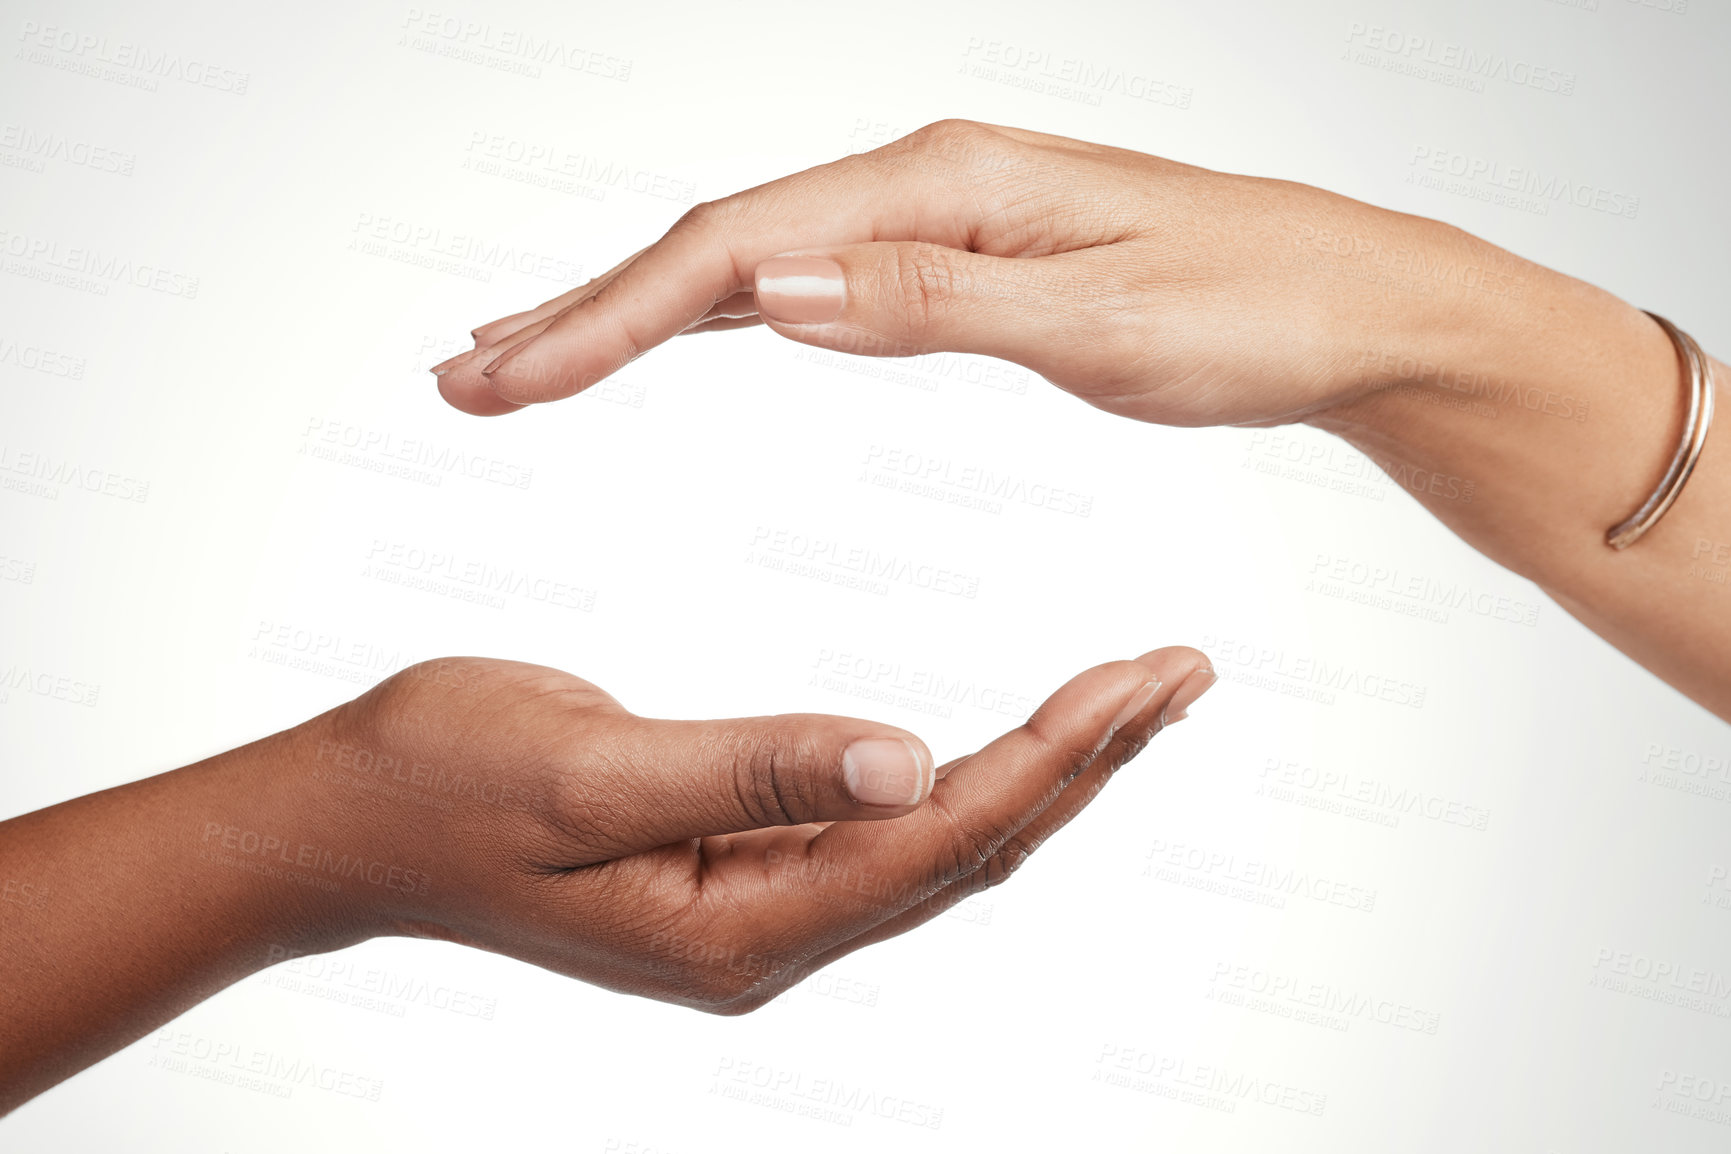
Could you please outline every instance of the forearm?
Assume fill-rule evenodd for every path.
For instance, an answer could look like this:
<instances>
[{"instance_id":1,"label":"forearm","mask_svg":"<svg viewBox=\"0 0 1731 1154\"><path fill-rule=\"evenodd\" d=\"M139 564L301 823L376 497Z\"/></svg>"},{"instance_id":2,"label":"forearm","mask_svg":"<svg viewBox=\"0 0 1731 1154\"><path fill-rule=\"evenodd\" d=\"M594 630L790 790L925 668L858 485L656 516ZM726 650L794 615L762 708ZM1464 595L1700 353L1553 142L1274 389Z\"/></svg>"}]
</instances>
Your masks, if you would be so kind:
<instances>
[{"instance_id":1,"label":"forearm","mask_svg":"<svg viewBox=\"0 0 1731 1154\"><path fill-rule=\"evenodd\" d=\"M1670 338L1639 310L1593 287L1473 241L1506 270L1498 293L1456 285L1414 309L1422 331L1399 340L1408 348L1367 349L1361 359L1370 394L1311 419L1364 450L1449 527L1486 555L1535 581L1582 622L1669 683L1723 717L1731 718L1731 590L1715 577L1731 558L1731 454L1724 427L1713 432L1680 499L1650 532L1621 553L1605 545L1606 529L1628 517L1658 484L1680 440L1686 406L1683 373ZM1714 363L1722 397L1729 373Z\"/></svg>"},{"instance_id":2,"label":"forearm","mask_svg":"<svg viewBox=\"0 0 1731 1154\"><path fill-rule=\"evenodd\" d=\"M218 991L290 953L335 949L365 936L352 887L320 887L317 876L279 863L280 852L262 853L268 839L297 848L323 820L310 811L301 772L315 753L318 720L206 761L0 823L0 876L10 898L0 908L0 1114L132 1042Z\"/></svg>"}]
</instances>

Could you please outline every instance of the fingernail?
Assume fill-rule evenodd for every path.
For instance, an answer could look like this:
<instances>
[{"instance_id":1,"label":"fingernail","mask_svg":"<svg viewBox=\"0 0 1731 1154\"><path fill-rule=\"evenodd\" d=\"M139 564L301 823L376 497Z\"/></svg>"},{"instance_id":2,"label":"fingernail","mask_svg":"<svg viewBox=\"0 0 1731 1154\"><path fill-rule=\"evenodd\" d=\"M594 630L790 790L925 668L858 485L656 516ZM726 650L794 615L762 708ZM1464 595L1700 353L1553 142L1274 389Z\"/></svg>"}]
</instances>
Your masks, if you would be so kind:
<instances>
[{"instance_id":1,"label":"fingernail","mask_svg":"<svg viewBox=\"0 0 1731 1154\"><path fill-rule=\"evenodd\" d=\"M1108 738L1124 727L1144 710L1157 694L1163 683L1157 679L1150 679L1128 699L1111 723L1108 733Z\"/></svg>"},{"instance_id":2,"label":"fingernail","mask_svg":"<svg viewBox=\"0 0 1731 1154\"><path fill-rule=\"evenodd\" d=\"M1188 707L1204 694L1217 680L1217 675L1211 667L1202 667L1192 672L1180 685L1162 711L1162 725L1170 725L1186 718Z\"/></svg>"},{"instance_id":3,"label":"fingernail","mask_svg":"<svg viewBox=\"0 0 1731 1154\"><path fill-rule=\"evenodd\" d=\"M502 369L510 367L510 362L529 349L540 339L542 334L538 333L509 345L489 360L481 370L483 377L489 376Z\"/></svg>"},{"instance_id":4,"label":"fingernail","mask_svg":"<svg viewBox=\"0 0 1731 1154\"><path fill-rule=\"evenodd\" d=\"M851 797L863 804L886 806L902 806L918 804L929 794L931 776L926 757L910 743L901 738L859 739L845 748L843 760L844 780Z\"/></svg>"},{"instance_id":5,"label":"fingernail","mask_svg":"<svg viewBox=\"0 0 1731 1154\"><path fill-rule=\"evenodd\" d=\"M820 257L773 257L759 263L755 273L755 292L758 311L766 319L787 324L812 324L833 321L840 315L845 303L845 278L841 267L836 261Z\"/></svg>"}]
</instances>

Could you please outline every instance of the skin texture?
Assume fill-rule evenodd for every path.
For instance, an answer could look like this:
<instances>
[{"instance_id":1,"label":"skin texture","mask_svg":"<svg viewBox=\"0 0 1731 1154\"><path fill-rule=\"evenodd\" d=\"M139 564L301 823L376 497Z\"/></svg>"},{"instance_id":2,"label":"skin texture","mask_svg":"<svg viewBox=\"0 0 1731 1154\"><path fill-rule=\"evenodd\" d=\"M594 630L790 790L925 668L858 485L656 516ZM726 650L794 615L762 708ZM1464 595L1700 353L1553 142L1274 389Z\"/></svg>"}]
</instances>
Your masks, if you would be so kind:
<instances>
[{"instance_id":1,"label":"skin texture","mask_svg":"<svg viewBox=\"0 0 1731 1154\"><path fill-rule=\"evenodd\" d=\"M886 146L694 207L653 244L585 287L474 330L476 348L433 368L443 397L462 411L493 416L572 396L672 336L761 324L794 341L862 355L901 356L940 351L988 354L1019 363L1094 406L1133 419L1180 426L1309 424L1349 440L1473 547L1539 585L1586 625L1703 706L1731 720L1731 591L1701 574L1731 564L1731 455L1724 430L1713 435L1677 504L1630 550L1611 551L1603 536L1653 492L1680 438L1685 404L1681 367L1665 333L1641 311L1603 291L1435 221L1385 210L1305 185L1212 172L1143 154L1000 126L945 120ZM775 306L784 256L831 261L845 288L834 319L811 324L812 301ZM1714 360L1721 413L1729 372Z\"/></svg>"},{"instance_id":2,"label":"skin texture","mask_svg":"<svg viewBox=\"0 0 1731 1154\"><path fill-rule=\"evenodd\" d=\"M141 1037L235 981L288 957L342 948L381 935L426 936L488 949L615 990L727 1015L750 1011L839 956L920 925L976 891L998 883L1094 797L1113 774L1214 681L1211 668L1195 649L1169 648L1087 670L1061 688L1022 725L973 754L937 767L915 735L880 723L815 714L678 722L635 716L595 685L551 668L471 657L424 663L397 674L354 701L292 729L206 761L0 823L0 974L0 1113ZM887 738L918 753L923 799L910 806L864 806L848 794L842 761L851 742Z\"/></svg>"}]
</instances>

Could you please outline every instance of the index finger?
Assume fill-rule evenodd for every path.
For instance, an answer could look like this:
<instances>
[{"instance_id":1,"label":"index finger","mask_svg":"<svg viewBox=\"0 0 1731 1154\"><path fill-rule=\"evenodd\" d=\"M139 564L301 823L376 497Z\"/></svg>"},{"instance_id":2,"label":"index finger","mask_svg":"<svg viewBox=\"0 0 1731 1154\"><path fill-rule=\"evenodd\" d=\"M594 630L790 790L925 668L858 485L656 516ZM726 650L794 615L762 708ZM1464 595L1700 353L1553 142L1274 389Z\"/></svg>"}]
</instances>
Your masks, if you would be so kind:
<instances>
[{"instance_id":1,"label":"index finger","mask_svg":"<svg viewBox=\"0 0 1731 1154\"><path fill-rule=\"evenodd\" d=\"M482 374L500 399L517 404L544 402L577 394L700 320L717 302L752 287L754 269L762 260L798 247L916 239L967 248L977 205L961 181L933 179L928 169L887 163L869 153L846 157L691 209L600 292L564 310L540 335L482 368Z\"/></svg>"},{"instance_id":2,"label":"index finger","mask_svg":"<svg viewBox=\"0 0 1731 1154\"><path fill-rule=\"evenodd\" d=\"M1119 661L1089 669L1058 690L1023 724L959 763L936 784L925 805L888 823L837 822L816 835L777 896L809 940L812 923L847 927L853 936L914 906L988 865L1002 848L1035 820L1108 749L1118 728L1136 717L1156 717L1192 671L1208 663L1196 650L1175 648L1158 651L1143 661ZM790 912L807 905L805 917Z\"/></svg>"}]
</instances>

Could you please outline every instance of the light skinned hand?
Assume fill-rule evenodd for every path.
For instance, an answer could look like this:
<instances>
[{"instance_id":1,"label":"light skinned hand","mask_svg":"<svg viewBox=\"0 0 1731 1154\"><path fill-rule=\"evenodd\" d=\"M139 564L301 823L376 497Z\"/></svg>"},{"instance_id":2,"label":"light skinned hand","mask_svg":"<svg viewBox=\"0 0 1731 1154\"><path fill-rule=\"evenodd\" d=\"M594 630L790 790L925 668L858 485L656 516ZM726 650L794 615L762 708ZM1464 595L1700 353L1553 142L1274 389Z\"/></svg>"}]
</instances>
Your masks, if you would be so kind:
<instances>
[{"instance_id":1,"label":"light skinned hand","mask_svg":"<svg viewBox=\"0 0 1731 1154\"><path fill-rule=\"evenodd\" d=\"M1140 419L1184 426L1290 421L1365 391L1367 347L1420 347L1413 310L1377 281L1343 276L1340 254L1453 251L1457 260L1505 266L1512 258L1460 231L1295 183L1224 174L1122 149L1007 127L944 120L887 145L692 208L658 241L580 289L474 330L476 349L435 367L442 396L462 411L489 416L577 394L672 336L763 323L797 342L858 354L902 356L940 351L987 354L1019 363L1102 409Z\"/></svg>"},{"instance_id":2,"label":"light skinned hand","mask_svg":"<svg viewBox=\"0 0 1731 1154\"><path fill-rule=\"evenodd\" d=\"M1019 363L1103 411L1176 426L1305 424L1341 437L1475 549L1538 585L1559 605L1644 666L1722 717L1731 719L1731 624L1719 579L1731 500L1731 440L1714 430L1681 495L1636 547L1617 552L1605 538L1654 495L1681 441L1690 373L1662 328L1639 308L1596 286L1522 258L1449 225L1292 182L1220 173L1126 150L1012 128L947 120L892 143L692 208L656 242L592 283L534 309L475 329L476 348L435 367L442 396L459 409L485 416L574 395L670 337L763 323L793 341L859 355L986 354ZM1329 460L1333 483L1376 483L1306 435L1272 431L1249 444L1266 465ZM1709 357L1722 411L1731 411L1731 369ZM1665 309L1690 307L1681 284ZM1684 328L1707 322L1678 311Z\"/></svg>"}]
</instances>

